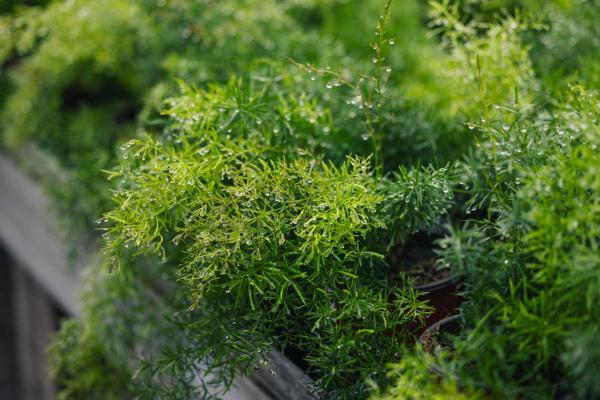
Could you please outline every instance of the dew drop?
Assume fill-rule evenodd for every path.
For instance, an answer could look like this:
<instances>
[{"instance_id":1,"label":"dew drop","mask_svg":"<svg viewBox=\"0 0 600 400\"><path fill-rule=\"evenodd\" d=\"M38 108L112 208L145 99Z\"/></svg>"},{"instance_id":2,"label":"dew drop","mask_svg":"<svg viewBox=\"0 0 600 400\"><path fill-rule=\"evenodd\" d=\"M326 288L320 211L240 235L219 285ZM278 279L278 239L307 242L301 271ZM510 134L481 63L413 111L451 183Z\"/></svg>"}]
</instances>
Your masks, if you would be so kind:
<instances>
[{"instance_id":1,"label":"dew drop","mask_svg":"<svg viewBox=\"0 0 600 400\"><path fill-rule=\"evenodd\" d=\"M370 136L368 132L366 132L362 134L361 135L362 140L366 141L368 140Z\"/></svg>"},{"instance_id":2,"label":"dew drop","mask_svg":"<svg viewBox=\"0 0 600 400\"><path fill-rule=\"evenodd\" d=\"M390 45L394 45L396 43L395 38L390 38L388 42Z\"/></svg>"}]
</instances>

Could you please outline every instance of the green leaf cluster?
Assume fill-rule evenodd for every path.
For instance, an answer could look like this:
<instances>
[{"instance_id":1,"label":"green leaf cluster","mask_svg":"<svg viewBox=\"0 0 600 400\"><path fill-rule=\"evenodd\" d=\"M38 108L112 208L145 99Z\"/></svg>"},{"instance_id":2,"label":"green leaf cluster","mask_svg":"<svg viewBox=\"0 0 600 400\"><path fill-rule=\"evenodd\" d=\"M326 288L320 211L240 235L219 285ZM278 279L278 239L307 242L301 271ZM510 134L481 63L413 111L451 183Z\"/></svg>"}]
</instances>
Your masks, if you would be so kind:
<instances>
[{"instance_id":1,"label":"green leaf cluster","mask_svg":"<svg viewBox=\"0 0 600 400\"><path fill-rule=\"evenodd\" d=\"M105 234L107 250L116 262L130 253L159 255L165 260L176 253L178 280L185 289L190 303L203 317L182 323L191 338L182 345L188 355L207 363L207 370L231 377L237 370L260 366L271 347L301 351L318 387L334 397L347 398L367 391L366 377L384 381L384 360L413 335L415 327L422 323L430 310L406 281L388 281L385 254L378 251L396 236L401 238L428 225L435 225L450 206L453 183L452 168L418 167L381 178L373 175L370 160L351 156L337 166L301 143L311 144L311 129L302 130L317 104L289 107L289 96L270 97L282 86L291 89L278 74L274 80L261 75L257 83L235 81L206 90L184 87L182 95L168 100L164 113L171 118L161 137L131 141L123 146L123 163L110 177L120 182L113 198L118 204L104 216L109 225ZM182 365L190 380L195 379L195 364ZM263 110L260 102L268 100L272 111ZM328 116L326 108L319 113Z\"/></svg>"},{"instance_id":2,"label":"green leaf cluster","mask_svg":"<svg viewBox=\"0 0 600 400\"><path fill-rule=\"evenodd\" d=\"M565 394L577 399L597 396L593 382L597 369L596 353L583 350L592 343L598 320L593 304L597 287L598 268L596 226L598 221L597 188L598 95L581 87L573 87L550 119L542 113L532 120L518 120L510 127L489 128L486 143L471 161L472 173L476 167L480 173L472 175L473 202L468 206L485 212L488 217L456 229L442 244L442 255L446 263L465 276L465 302L463 310L468 329L456 343L456 362L467 379L487 386L499 395L537 397Z\"/></svg>"}]
</instances>

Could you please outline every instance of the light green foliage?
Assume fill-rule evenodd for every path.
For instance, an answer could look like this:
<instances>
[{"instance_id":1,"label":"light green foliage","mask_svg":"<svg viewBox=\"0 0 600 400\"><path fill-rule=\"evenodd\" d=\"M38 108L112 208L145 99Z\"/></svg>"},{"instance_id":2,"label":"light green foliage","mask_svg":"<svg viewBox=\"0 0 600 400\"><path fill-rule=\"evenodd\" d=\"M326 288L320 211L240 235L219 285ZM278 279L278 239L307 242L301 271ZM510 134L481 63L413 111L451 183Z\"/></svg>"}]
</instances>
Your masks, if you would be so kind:
<instances>
[{"instance_id":1,"label":"light green foliage","mask_svg":"<svg viewBox=\"0 0 600 400\"><path fill-rule=\"evenodd\" d=\"M600 70L598 66L600 61L600 30L598 22L600 15L600 6L595 2L580 0L570 0L572 1L552 2L544 3L545 15L544 21L547 28L541 32L533 43L533 58L536 68L550 89L560 92L560 88L567 82L584 82L589 88L600 89Z\"/></svg>"},{"instance_id":2,"label":"light green foliage","mask_svg":"<svg viewBox=\"0 0 600 400\"><path fill-rule=\"evenodd\" d=\"M22 9L13 16L4 16L0 24L4 38L0 58L6 64L2 66L3 108L1 112L3 142L13 149L31 141L58 158L74 185L72 189L64 186L54 191L59 212L71 214L69 235L80 235L82 226L89 231L98 215L108 208L107 185L100 171L114 162L115 150L122 139L135 131L136 114L145 100L146 94L156 82L167 77L178 76L200 81L226 78L226 72L245 66L249 59L271 51L269 42L259 51L257 39L280 38L288 44L288 36L264 31L271 28L290 33L296 29L282 7L270 6L273 12L266 16L258 12L254 2L213 2L209 4L178 1L163 5L131 0L109 0L95 1L80 0L69 2L54 2L45 9L35 8ZM240 26L230 11L237 3L253 13L242 18L248 26ZM212 24L208 35L196 30L199 25L208 21ZM200 65L191 69L175 66L173 57L177 57L180 63ZM224 43L214 43L223 33L220 28L225 29L230 37ZM249 25L261 28L249 36ZM245 41L236 36L247 35ZM46 186L56 187L52 182Z\"/></svg>"},{"instance_id":3,"label":"light green foliage","mask_svg":"<svg viewBox=\"0 0 600 400\"><path fill-rule=\"evenodd\" d=\"M471 389L460 387L455 378L448 374L442 378L431 370L433 364L439 370L445 360L440 356L435 357L424 353L420 348L414 354L409 353L404 356L401 361L389 365L388 375L393 382L387 389L378 391L370 397L370 400L453 400L480 399L485 398L481 392Z\"/></svg>"},{"instance_id":4,"label":"light green foliage","mask_svg":"<svg viewBox=\"0 0 600 400\"><path fill-rule=\"evenodd\" d=\"M60 213L69 213L73 217L63 220L69 225L68 234L78 236L93 229L93 221L100 210L108 208L107 184L100 177L99 171L108 167L113 160L112 149L122 136L127 136L134 126L132 112L137 106L140 90L148 83L142 69L131 61L148 51L151 39L147 27L151 24L148 15L136 5L124 0L56 2L43 11L36 8L24 9L12 19L7 19L11 27L6 43L15 46L4 55L15 60L13 64L6 67L12 88L5 100L1 114L3 142L12 148L19 147L31 141L57 158L74 186L56 185L50 176L41 179L56 197L56 207Z\"/></svg>"},{"instance_id":5,"label":"light green foliage","mask_svg":"<svg viewBox=\"0 0 600 400\"><path fill-rule=\"evenodd\" d=\"M554 0L550 1L530 0L467 0L459 3L461 11L472 18L494 21L504 14L518 15L534 24L535 29L524 34L523 38L531 47L532 60L538 75L542 78L546 90L553 91L553 95L559 95L567 82L583 81L588 87L598 88L599 80L598 66L600 44L598 40L598 19L600 15L600 8L596 2L583 0Z\"/></svg>"},{"instance_id":6,"label":"light green foliage","mask_svg":"<svg viewBox=\"0 0 600 400\"><path fill-rule=\"evenodd\" d=\"M184 95L168 100L165 113L171 120L162 139L147 138L123 146L124 165L111 176L121 181L115 196L117 207L105 216L110 223L106 236L107 250L115 256L131 249L135 254L148 253L160 255L181 254L177 274L192 304L200 309L203 321L190 321L185 324L191 338L183 347L213 367L228 381L237 367L245 370L261 361L271 346L295 348L307 353L306 360L320 388L328 390L332 397L347 398L366 392L365 377L384 381L383 366L387 356L411 335L408 322L421 322L429 311L407 284L387 281L383 256L367 248L368 237L381 235L390 225L401 238L426 223L434 224L450 205L452 176L447 169L402 170L385 181L372 175L370 161L352 156L338 166L297 145L310 142L310 136L303 140L306 115L327 115L328 111L310 103L288 109L288 98L282 94L273 98L279 84L262 77L259 83L232 81L228 86L214 86L204 91L183 86ZM192 378L195 365L185 364L180 367ZM412 209L398 216L394 213L408 206ZM262 108L263 101L269 101L271 111ZM282 117L277 110L287 110Z\"/></svg>"},{"instance_id":7,"label":"light green foliage","mask_svg":"<svg viewBox=\"0 0 600 400\"><path fill-rule=\"evenodd\" d=\"M450 115L461 114L465 115L471 120L481 117L497 119L499 114L496 107L504 105L517 106L522 110L527 110L532 104L537 88L527 48L520 39L519 31L527 28L526 22L512 17L505 18L497 23L475 20L465 22L463 16L459 13L458 2L451 5L446 1L441 3L431 2L431 26L442 34L442 40L449 52L448 56L431 60L437 84L442 86L435 91L432 100L438 104L441 98L446 102L442 104Z\"/></svg>"},{"instance_id":8,"label":"light green foliage","mask_svg":"<svg viewBox=\"0 0 600 400\"><path fill-rule=\"evenodd\" d=\"M85 3L77 2L54 3L43 14L36 9L26 10L12 23L22 31L13 38L19 55L33 52L25 64L15 69L18 88L8 99L3 116L5 140L13 144L35 135L42 145L70 149L66 143L57 144L58 132L63 126L52 123L52 118L57 119L59 112L70 106L64 102L76 103L78 95L84 95L83 101L106 101L116 94L110 90L134 91L137 85L137 72L129 61L138 54L136 47L141 47L143 42L149 39L142 33L149 22L139 8L123 0L111 0ZM63 91L72 91L68 95L75 98L63 97ZM118 83L111 88L106 85L112 81ZM71 29L62 29L67 25ZM65 135L64 139L71 139Z\"/></svg>"},{"instance_id":9,"label":"light green foliage","mask_svg":"<svg viewBox=\"0 0 600 400\"><path fill-rule=\"evenodd\" d=\"M215 81L228 81L232 72L244 71L259 57L270 57L282 62L287 58L334 65L352 72L370 62L369 45L364 39L359 43L342 32L364 37L372 28L363 17L366 11L379 9L379 4L369 3L364 12L354 13L362 8L362 2L323 2L301 1L269 2L250 0L196 2L187 0L173 0L162 2L139 0L54 1L45 8L35 7L19 9L15 14L2 17L0 30L5 38L0 45L2 92L0 96L3 143L15 150L30 141L57 157L73 185L60 187L50 178L46 186L59 189L52 191L59 213L69 213L67 234L80 236L83 230L93 230L93 222L108 206L106 183L99 171L113 163L117 147L134 132L137 124L149 127L162 123L157 114L162 99L174 92L173 77L200 84ZM390 89L391 103L386 117L389 121L383 139L388 169L394 169L400 160L406 157L432 159L435 148L456 148L445 144L444 123L426 121L430 112L417 109L405 100L401 91ZM308 81L305 98L294 99L299 103L313 102L317 99L328 102L337 120L335 126L316 125L322 134L313 136L311 146L329 147L328 155L339 162L349 153L368 155L370 151L355 128L362 113L347 106L345 93L327 93L325 84L317 88L317 82ZM399 42L391 56L404 66L409 58L403 55L414 46L398 45L408 37L424 38L424 29L418 28L419 7L414 2L404 5L411 11L395 22L389 34ZM342 8L353 14L351 19L330 18ZM357 60L347 55L354 50L363 55ZM454 134L448 136L452 145L457 143ZM457 158L452 155L443 158L443 162Z\"/></svg>"}]
</instances>

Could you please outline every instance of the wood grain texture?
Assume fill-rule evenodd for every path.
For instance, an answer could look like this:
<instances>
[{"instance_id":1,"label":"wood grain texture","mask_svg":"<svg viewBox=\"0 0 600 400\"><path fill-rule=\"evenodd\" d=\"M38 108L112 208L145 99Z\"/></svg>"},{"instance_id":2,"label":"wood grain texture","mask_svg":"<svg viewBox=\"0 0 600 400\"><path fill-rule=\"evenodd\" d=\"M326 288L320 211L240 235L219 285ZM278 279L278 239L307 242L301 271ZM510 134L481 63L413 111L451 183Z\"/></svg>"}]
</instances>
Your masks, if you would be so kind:
<instances>
[{"instance_id":1,"label":"wood grain texture","mask_svg":"<svg viewBox=\"0 0 600 400\"><path fill-rule=\"evenodd\" d=\"M314 400L320 398L316 391L312 389L314 386L312 379L305 374L302 370L287 358L277 351L273 350L270 355L270 364L253 375L252 379L268 391L274 399L289 400Z\"/></svg>"},{"instance_id":2,"label":"wood grain texture","mask_svg":"<svg viewBox=\"0 0 600 400\"><path fill-rule=\"evenodd\" d=\"M51 299L25 269L14 263L12 278L14 295L17 359L19 374L19 399L24 400L51 400L56 398L55 387L49 375L49 368L46 355L46 349L50 336L55 329L55 311Z\"/></svg>"},{"instance_id":3,"label":"wood grain texture","mask_svg":"<svg viewBox=\"0 0 600 400\"><path fill-rule=\"evenodd\" d=\"M20 171L15 166L6 155L0 154L0 239L13 258L19 262L44 288L68 314L75 316L80 315L80 305L75 291L79 280L77 272L68 266L65 249L54 229L47 202L39 187Z\"/></svg>"}]
</instances>

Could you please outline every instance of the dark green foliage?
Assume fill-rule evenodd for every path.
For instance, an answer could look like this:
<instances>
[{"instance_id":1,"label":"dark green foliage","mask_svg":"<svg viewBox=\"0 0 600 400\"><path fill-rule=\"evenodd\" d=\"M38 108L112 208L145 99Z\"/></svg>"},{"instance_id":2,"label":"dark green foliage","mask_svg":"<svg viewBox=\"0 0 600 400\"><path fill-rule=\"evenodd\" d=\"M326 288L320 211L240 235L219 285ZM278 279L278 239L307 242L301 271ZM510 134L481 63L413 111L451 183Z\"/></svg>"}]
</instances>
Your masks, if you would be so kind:
<instances>
[{"instance_id":1,"label":"dark green foliage","mask_svg":"<svg viewBox=\"0 0 600 400\"><path fill-rule=\"evenodd\" d=\"M598 289L598 240L596 233L598 222L597 142L599 135L597 120L598 95L576 87L552 120L540 118L531 126L520 120L502 134L493 136L495 146L482 146L482 155L471 161L471 165L491 165L489 170L497 172L482 175L472 189L480 196L476 207L488 209L489 219L477 230L474 226L459 230L442 243L444 260L466 276L466 293L465 316L471 329L465 333L465 340L457 342L457 361L472 380L484 382L498 394L505 396L545 397L551 393L565 393L574 398L587 398L597 396L596 387L592 382L597 370L597 359L592 351L583 356L584 347L590 345L599 319L592 304Z\"/></svg>"},{"instance_id":2,"label":"dark green foliage","mask_svg":"<svg viewBox=\"0 0 600 400\"><path fill-rule=\"evenodd\" d=\"M11 12L15 10L15 8L29 6L42 6L50 2L50 0L0 0L0 13L7 13Z\"/></svg>"}]
</instances>

